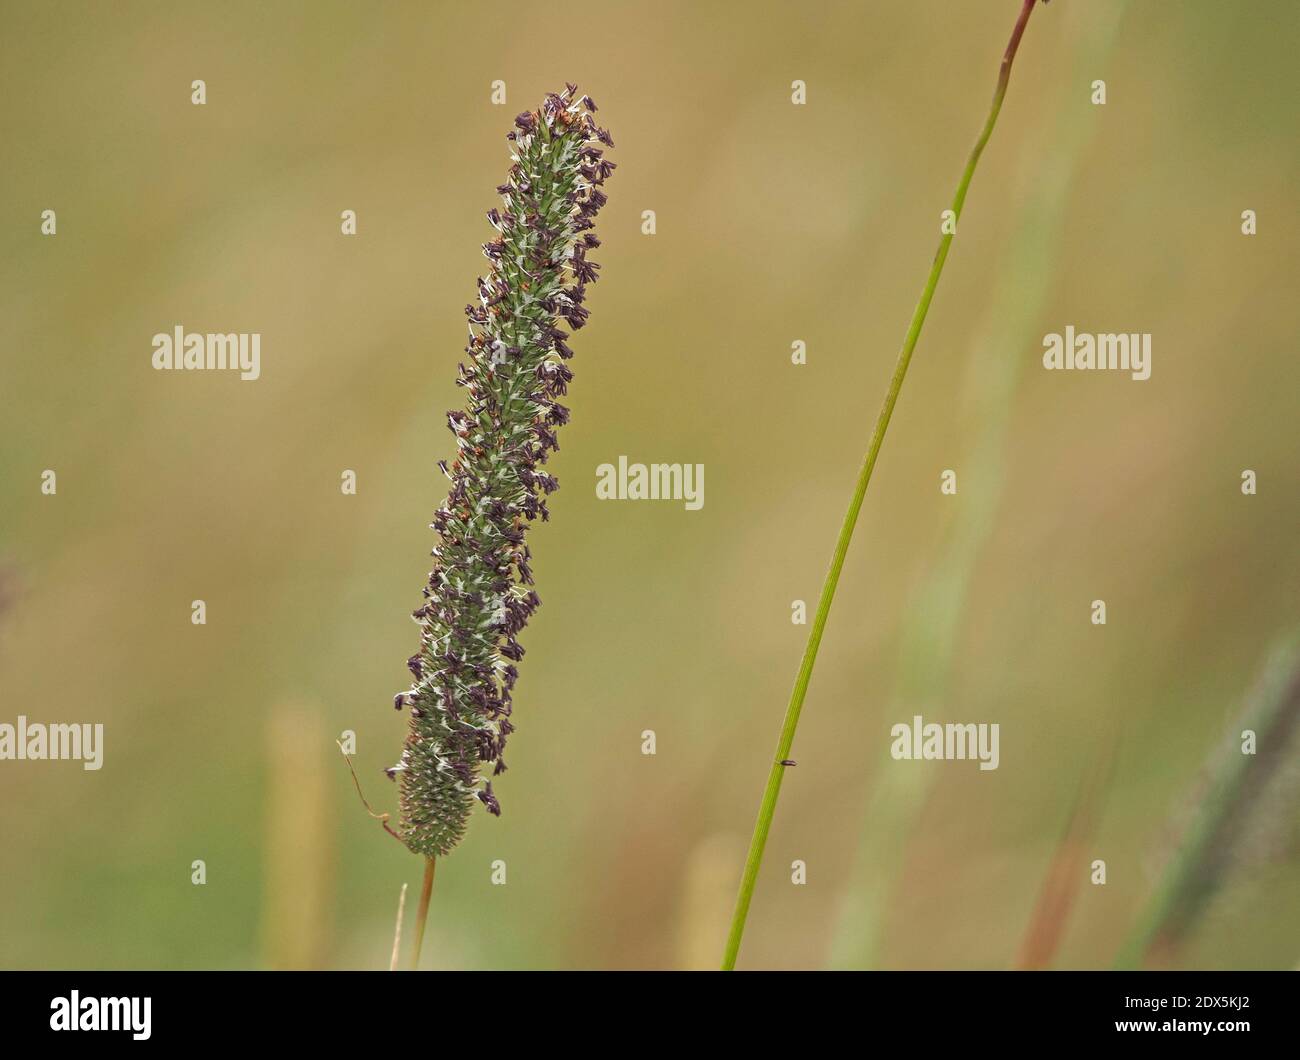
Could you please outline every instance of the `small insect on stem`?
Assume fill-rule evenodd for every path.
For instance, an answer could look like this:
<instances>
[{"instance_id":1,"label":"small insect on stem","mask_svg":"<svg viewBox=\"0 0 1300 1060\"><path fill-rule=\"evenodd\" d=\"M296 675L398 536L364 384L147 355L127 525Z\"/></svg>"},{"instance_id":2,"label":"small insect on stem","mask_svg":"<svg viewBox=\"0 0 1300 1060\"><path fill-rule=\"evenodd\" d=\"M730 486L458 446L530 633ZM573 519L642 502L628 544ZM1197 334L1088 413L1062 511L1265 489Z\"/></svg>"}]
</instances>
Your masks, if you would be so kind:
<instances>
[{"instance_id":1,"label":"small insect on stem","mask_svg":"<svg viewBox=\"0 0 1300 1060\"><path fill-rule=\"evenodd\" d=\"M797 765L796 761L792 759L783 759L778 763L783 766L792 767Z\"/></svg>"}]
</instances>

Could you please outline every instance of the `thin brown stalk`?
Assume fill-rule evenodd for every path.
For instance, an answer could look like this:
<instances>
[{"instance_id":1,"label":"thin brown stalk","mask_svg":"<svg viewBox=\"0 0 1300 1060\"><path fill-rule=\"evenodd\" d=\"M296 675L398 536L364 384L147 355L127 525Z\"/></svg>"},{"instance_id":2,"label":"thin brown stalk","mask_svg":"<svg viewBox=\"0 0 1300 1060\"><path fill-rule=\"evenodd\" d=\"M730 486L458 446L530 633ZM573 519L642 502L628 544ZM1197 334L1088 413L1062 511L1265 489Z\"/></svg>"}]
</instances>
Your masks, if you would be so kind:
<instances>
[{"instance_id":1,"label":"thin brown stalk","mask_svg":"<svg viewBox=\"0 0 1300 1060\"><path fill-rule=\"evenodd\" d=\"M418 970L420 954L427 920L436 864L436 859L427 856L419 904L417 910L410 965L410 970Z\"/></svg>"}]
</instances>

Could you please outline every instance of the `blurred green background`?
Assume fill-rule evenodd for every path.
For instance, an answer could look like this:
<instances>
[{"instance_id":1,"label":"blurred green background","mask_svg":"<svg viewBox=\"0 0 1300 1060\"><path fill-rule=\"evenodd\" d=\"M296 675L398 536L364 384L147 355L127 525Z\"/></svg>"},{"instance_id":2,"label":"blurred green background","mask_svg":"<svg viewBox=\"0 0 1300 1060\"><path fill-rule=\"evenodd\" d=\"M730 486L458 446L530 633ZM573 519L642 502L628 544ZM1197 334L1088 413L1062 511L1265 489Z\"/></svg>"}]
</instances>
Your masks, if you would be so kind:
<instances>
[{"instance_id":1,"label":"blurred green background","mask_svg":"<svg viewBox=\"0 0 1300 1060\"><path fill-rule=\"evenodd\" d=\"M390 706L417 638L409 617L427 573L455 375L512 118L570 79L594 96L617 144L590 326L580 333L551 521L531 534L542 609L528 629L501 820L478 814L463 845L438 867L426 967L712 967L719 958L744 849L807 628L791 624L791 600L815 601L856 471L957 177L981 124L1017 0L850 4L4 3L0 93L5 163L0 169L0 718L104 723L105 764L0 762L0 967L386 967L400 884L419 885L420 863L366 816L333 740L354 730L360 781L375 807L391 811L404 720ZM1086 855L1107 860L1108 884L1080 888L1055 964L1108 966L1152 892L1208 755L1223 740L1274 639L1297 620L1296 304L1297 4L1062 2L1035 12L867 499L813 681L742 949L742 967L1003 967L1012 964L1074 797L1109 728L1123 722L1110 782ZM1234 867L1171 964L1288 967L1300 960L1300 854L1294 801L1270 808L1268 855ZM152 371L150 339L174 327L262 333L262 378ZM888 728L916 712L934 720L1000 723L1001 767L891 761ZM1153 378L1042 371L1041 338L1065 328L1153 333ZM618 458L706 464L706 506L598 502L594 468ZM939 495L942 469L958 471L958 496ZM1258 472L1258 496L1240 494L1241 469ZM1243 209L1258 211L1259 235L1240 234ZM1108 625L1089 624L1094 598L1108 601ZM342 210L358 211L358 235L340 235ZM358 495L340 494L342 469L358 472ZM57 237L39 234L44 209L57 210ZM40 494L43 469L57 470L58 495ZM207 81L207 105L190 104L191 80ZM807 81L808 104L791 105L793 79Z\"/></svg>"}]
</instances>

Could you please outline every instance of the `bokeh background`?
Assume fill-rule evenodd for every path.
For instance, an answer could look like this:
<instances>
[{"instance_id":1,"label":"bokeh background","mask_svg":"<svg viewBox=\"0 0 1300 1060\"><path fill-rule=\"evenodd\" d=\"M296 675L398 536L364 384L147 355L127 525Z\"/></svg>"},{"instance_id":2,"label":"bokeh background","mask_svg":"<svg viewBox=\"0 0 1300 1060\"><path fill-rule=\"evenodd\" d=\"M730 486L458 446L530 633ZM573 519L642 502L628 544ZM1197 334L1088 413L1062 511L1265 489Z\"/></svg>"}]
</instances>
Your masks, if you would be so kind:
<instances>
[{"instance_id":1,"label":"bokeh background","mask_svg":"<svg viewBox=\"0 0 1300 1060\"><path fill-rule=\"evenodd\" d=\"M1018 2L521 4L4 3L0 95L5 161L0 174L0 719L103 722L106 764L0 762L0 966L113 968L387 967L400 884L419 885L420 864L364 813L334 739L352 729L361 784L376 809L396 808L382 769L397 759L405 722L390 706L417 638L409 617L427 573L455 375L512 117L570 79L594 96L617 144L590 324L580 335L552 520L531 535L542 608L528 630L501 820L478 815L463 846L440 864L424 962L434 968L680 968L717 964L749 831L807 628L791 624L791 600L815 601L868 435L968 149L982 120ZM1108 967L1141 918L1198 810L1212 763L1297 609L1297 85L1295 3L1064 1L1035 12L867 499L811 687L741 954L742 967L1013 967L1085 778L1105 766L1052 965ZM1300 851L1295 800L1276 784L1240 809L1253 841L1226 850L1198 912L1159 963L1193 967L1293 967L1300 958ZM262 333L262 379L152 371L150 338L174 327ZM1043 372L1041 338L1064 328L1153 333L1153 378ZM1001 724L1001 768L890 760L888 726L912 717ZM598 502L593 469L618 458L706 464L706 505ZM1085 882L1092 858L1107 860L1106 886ZM958 471L959 495L940 496L942 469ZM57 210L58 236L39 234L43 209ZM342 210L358 211L358 235L340 235ZM1242 210L1258 211L1258 235L1241 235ZM43 469L57 470L58 495L40 494ZM1258 472L1258 496L1239 491L1244 468ZM357 471L358 495L340 494L342 470ZM1095 598L1110 608L1105 628L1088 621ZM189 622L194 598L207 601L207 626Z\"/></svg>"}]
</instances>

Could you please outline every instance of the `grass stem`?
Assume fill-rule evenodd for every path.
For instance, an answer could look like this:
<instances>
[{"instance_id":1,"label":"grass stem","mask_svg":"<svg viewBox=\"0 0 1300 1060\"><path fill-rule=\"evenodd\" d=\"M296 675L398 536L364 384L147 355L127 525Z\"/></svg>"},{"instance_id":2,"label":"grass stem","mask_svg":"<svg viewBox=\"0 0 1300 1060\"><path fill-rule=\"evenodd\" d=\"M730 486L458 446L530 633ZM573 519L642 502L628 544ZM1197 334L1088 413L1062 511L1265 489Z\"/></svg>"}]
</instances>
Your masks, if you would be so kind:
<instances>
[{"instance_id":1,"label":"grass stem","mask_svg":"<svg viewBox=\"0 0 1300 1060\"><path fill-rule=\"evenodd\" d=\"M920 332L925 320L953 238L953 231L944 232L924 287L909 326L858 477L857 483L840 531L789 702L757 818L742 877L721 970L734 969L786 766L781 763L790 757L794 737L831 606L859 513ZM996 123L1008 85L1011 67L1030 14L1037 0L1024 0L1003 58L988 117L971 152L951 205L955 231L976 166Z\"/></svg>"},{"instance_id":2,"label":"grass stem","mask_svg":"<svg viewBox=\"0 0 1300 1060\"><path fill-rule=\"evenodd\" d=\"M436 864L435 857L426 857L425 868L421 892L415 920L410 965L410 970L418 970L420 955L428 914Z\"/></svg>"}]
</instances>

